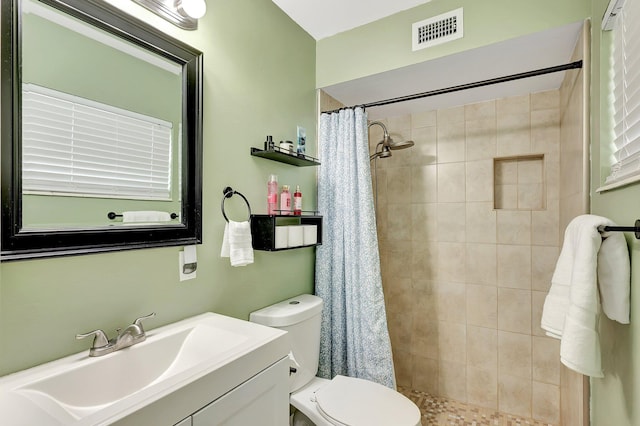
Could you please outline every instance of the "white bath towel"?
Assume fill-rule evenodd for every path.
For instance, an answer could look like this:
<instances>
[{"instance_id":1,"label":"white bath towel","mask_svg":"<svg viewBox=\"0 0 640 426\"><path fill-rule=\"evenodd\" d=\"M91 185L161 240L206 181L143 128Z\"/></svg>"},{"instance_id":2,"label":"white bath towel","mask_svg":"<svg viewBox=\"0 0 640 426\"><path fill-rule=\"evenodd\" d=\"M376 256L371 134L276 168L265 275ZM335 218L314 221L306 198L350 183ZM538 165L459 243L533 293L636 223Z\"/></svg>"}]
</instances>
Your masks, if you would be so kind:
<instances>
[{"instance_id":1,"label":"white bath towel","mask_svg":"<svg viewBox=\"0 0 640 426\"><path fill-rule=\"evenodd\" d=\"M600 305L608 317L622 323L629 323L630 266L628 250L623 234L618 232L599 233L597 229L600 225L616 226L613 222L606 218L593 215L581 215L571 221L565 232L564 243L552 279L551 287L544 303L541 325L548 335L561 339L561 361L570 368L580 373L594 377L603 377L597 327Z\"/></svg>"},{"instance_id":2,"label":"white bath towel","mask_svg":"<svg viewBox=\"0 0 640 426\"><path fill-rule=\"evenodd\" d=\"M240 222L230 221L225 226L221 251L221 257L230 257L231 266L244 266L253 263L254 259L252 245L252 239L250 225L250 221Z\"/></svg>"},{"instance_id":3,"label":"white bath towel","mask_svg":"<svg viewBox=\"0 0 640 426\"><path fill-rule=\"evenodd\" d=\"M143 222L148 223L163 222L167 222L172 220L170 214L166 212L160 211L125 211L122 213L123 219L123 223L141 223Z\"/></svg>"}]
</instances>

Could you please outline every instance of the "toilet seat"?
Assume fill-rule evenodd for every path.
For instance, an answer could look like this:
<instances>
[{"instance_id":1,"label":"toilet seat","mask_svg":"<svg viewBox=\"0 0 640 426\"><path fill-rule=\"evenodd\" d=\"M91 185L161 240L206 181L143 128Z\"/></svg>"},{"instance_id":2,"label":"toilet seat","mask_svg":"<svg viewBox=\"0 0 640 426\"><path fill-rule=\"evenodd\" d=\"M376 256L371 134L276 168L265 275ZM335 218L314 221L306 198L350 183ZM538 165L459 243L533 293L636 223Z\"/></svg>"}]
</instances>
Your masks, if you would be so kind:
<instances>
[{"instance_id":1,"label":"toilet seat","mask_svg":"<svg viewBox=\"0 0 640 426\"><path fill-rule=\"evenodd\" d=\"M338 426L387 426L391 425L402 426L413 426L420 425L420 412L416 405L403 395L389 388L370 381L339 375L316 391L315 396L316 407L322 416L331 423Z\"/></svg>"}]
</instances>

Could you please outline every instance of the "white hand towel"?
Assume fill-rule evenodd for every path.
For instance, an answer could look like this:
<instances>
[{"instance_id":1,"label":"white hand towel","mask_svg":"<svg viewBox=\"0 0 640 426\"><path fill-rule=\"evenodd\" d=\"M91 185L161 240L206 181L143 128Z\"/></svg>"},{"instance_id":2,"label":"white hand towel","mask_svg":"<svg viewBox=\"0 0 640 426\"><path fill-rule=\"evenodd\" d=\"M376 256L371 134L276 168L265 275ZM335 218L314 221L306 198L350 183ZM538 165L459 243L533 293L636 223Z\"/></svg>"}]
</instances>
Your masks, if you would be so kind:
<instances>
[{"instance_id":1,"label":"white hand towel","mask_svg":"<svg viewBox=\"0 0 640 426\"><path fill-rule=\"evenodd\" d=\"M166 212L158 211L126 211L122 213L123 217L123 222L128 223L136 223L145 222L149 223L158 222L167 222L172 220L170 214Z\"/></svg>"},{"instance_id":2,"label":"white hand towel","mask_svg":"<svg viewBox=\"0 0 640 426\"><path fill-rule=\"evenodd\" d=\"M236 222L230 220L225 226L221 251L221 257L230 257L231 266L244 266L253 263L254 259L252 245L252 239L251 235L250 222Z\"/></svg>"},{"instance_id":3,"label":"white hand towel","mask_svg":"<svg viewBox=\"0 0 640 426\"><path fill-rule=\"evenodd\" d=\"M551 287L545 301L541 323L542 328L552 337L561 338L561 361L567 366L581 373L594 377L603 377L597 326L600 304L598 289L599 284L603 310L608 317L623 323L629 323L630 266L626 242L622 233L606 233L601 235L596 228L601 225L616 226L613 222L607 218L591 215L577 216L567 227L563 246L552 279Z\"/></svg>"}]
</instances>

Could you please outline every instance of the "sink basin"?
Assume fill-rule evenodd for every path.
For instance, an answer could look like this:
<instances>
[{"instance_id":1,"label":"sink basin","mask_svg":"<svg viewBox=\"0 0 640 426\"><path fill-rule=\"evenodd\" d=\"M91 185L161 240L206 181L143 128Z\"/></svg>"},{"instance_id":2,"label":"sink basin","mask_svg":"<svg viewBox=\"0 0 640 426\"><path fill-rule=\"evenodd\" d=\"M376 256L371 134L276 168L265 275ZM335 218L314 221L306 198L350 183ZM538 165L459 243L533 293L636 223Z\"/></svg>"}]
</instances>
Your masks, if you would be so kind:
<instances>
[{"instance_id":1,"label":"sink basin","mask_svg":"<svg viewBox=\"0 0 640 426\"><path fill-rule=\"evenodd\" d=\"M16 420L14 424L34 424L33 415L42 415L42 424L108 424L146 405L203 376L223 368L280 336L268 327L253 327L257 324L211 313L207 313L148 332L146 341L104 356L90 358L87 351L0 379L0 412L0 425L9 420ZM235 362L235 370L244 368L241 363ZM287 355L284 345L279 351L282 356ZM26 418L25 407L30 407L29 419ZM25 423L20 423L22 413Z\"/></svg>"}]
</instances>

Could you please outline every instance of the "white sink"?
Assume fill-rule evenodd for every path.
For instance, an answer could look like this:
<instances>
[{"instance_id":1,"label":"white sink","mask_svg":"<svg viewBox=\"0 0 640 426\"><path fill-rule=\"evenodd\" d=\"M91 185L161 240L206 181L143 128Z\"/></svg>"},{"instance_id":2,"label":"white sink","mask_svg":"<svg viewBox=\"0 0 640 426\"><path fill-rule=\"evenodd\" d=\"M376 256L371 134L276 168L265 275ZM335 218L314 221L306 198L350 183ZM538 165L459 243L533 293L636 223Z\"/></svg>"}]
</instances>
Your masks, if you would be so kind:
<instances>
[{"instance_id":1,"label":"white sink","mask_svg":"<svg viewBox=\"0 0 640 426\"><path fill-rule=\"evenodd\" d=\"M232 367L239 374L250 366L240 363L242 356L257 351L278 339L283 341L264 353L266 366L287 354L281 331L244 321L211 313L207 313L147 332L147 341L101 357L88 357L88 351L17 373L0 379L0 424L22 425L45 424L84 424L91 425L111 423L214 371ZM255 356L248 362L256 366Z\"/></svg>"}]
</instances>

